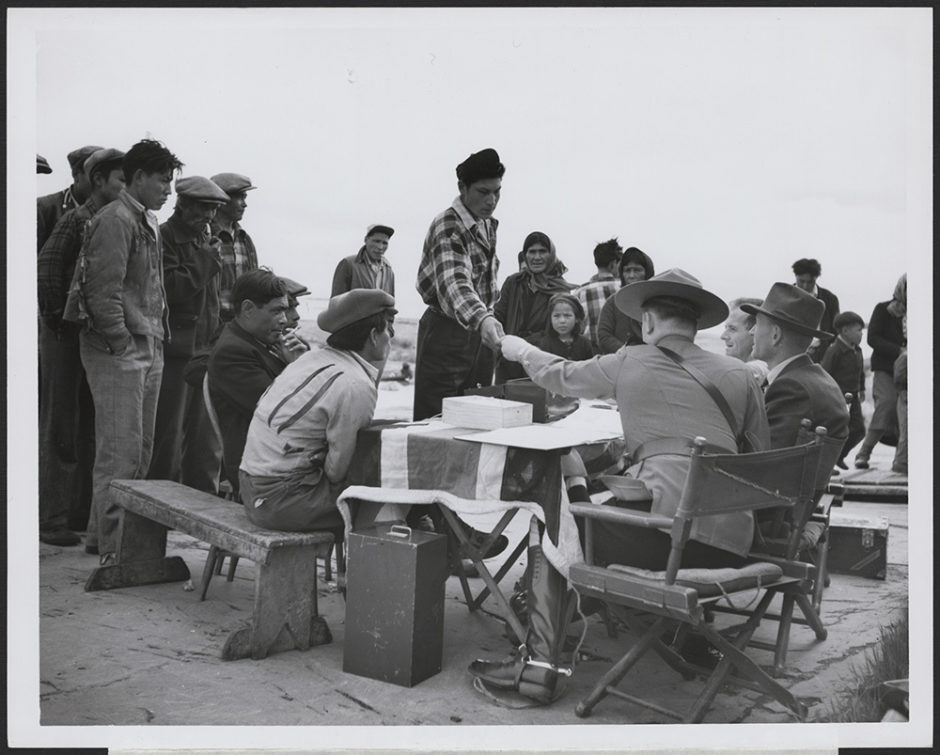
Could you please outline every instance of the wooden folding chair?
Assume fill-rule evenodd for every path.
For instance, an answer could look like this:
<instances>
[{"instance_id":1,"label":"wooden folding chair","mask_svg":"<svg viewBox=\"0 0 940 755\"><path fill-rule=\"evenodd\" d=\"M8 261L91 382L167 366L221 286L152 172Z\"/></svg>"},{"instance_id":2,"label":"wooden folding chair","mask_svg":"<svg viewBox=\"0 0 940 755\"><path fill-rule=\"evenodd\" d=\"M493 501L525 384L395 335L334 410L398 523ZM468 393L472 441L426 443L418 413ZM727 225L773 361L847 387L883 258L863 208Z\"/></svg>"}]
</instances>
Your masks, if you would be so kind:
<instances>
[{"instance_id":1,"label":"wooden folding chair","mask_svg":"<svg viewBox=\"0 0 940 755\"><path fill-rule=\"evenodd\" d=\"M797 438L798 443L811 442L816 436L822 446L814 487L814 509L804 513L805 520L793 521L797 511L777 510L774 517L758 529L752 557L757 560L771 556L808 562L816 566L810 584L783 586L776 590L783 597L779 613L768 611L764 618L779 622L777 636L773 642L751 639L751 646L774 651L773 675L783 675L789 644L790 630L793 623L812 628L818 641L827 640L828 633L820 618L820 611L827 574L829 512L832 505L841 505L842 486L831 482L831 474L845 439L826 435L824 427L813 431L810 420L804 420ZM742 614L739 610L727 605L715 605L714 612ZM802 616L794 616L794 606L799 606Z\"/></svg>"},{"instance_id":2,"label":"wooden folding chair","mask_svg":"<svg viewBox=\"0 0 940 755\"><path fill-rule=\"evenodd\" d=\"M771 695L802 720L807 712L806 706L760 668L746 653L748 642L764 616L778 587L809 584L814 570L811 565L782 558L748 564L740 569L680 569L682 554L695 520L700 517L778 507L793 508L795 521L805 520L802 512L811 510L822 444L822 434L811 442L790 448L745 454L705 454L705 438L697 438L691 451L690 464L675 518L596 504L570 504L571 513L586 519L585 564L571 566L570 582L579 593L603 600L640 638L620 660L615 663L578 707L575 714L585 718L599 701L609 694L686 722L700 722L726 679ZM593 565L592 520L596 519L633 526L670 530L672 544L665 573L618 565L602 566ZM617 688L618 683L650 648L683 677L707 676L704 688L688 713L680 713ZM705 636L724 656L713 670L690 664L660 639L666 631L674 628L678 636L691 631ZM749 612L749 620L726 636L706 622L706 609L721 601L755 605ZM737 675L728 677L733 666Z\"/></svg>"}]
</instances>

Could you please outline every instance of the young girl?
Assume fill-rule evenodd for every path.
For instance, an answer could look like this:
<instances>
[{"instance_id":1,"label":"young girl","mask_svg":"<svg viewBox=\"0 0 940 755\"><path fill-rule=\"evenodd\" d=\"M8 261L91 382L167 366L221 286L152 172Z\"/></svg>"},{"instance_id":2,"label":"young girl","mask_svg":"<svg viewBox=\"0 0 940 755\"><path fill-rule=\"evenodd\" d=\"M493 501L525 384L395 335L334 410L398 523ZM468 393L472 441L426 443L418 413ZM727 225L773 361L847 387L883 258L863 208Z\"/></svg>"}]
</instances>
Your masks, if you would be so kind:
<instances>
[{"instance_id":1,"label":"young girl","mask_svg":"<svg viewBox=\"0 0 940 755\"><path fill-rule=\"evenodd\" d=\"M579 361L589 359L594 356L594 350L590 341L582 334L585 318L584 310L578 298L571 294L559 293L551 297L548 308L548 317L544 333L530 339L533 344L542 350L573 361Z\"/></svg>"}]
</instances>

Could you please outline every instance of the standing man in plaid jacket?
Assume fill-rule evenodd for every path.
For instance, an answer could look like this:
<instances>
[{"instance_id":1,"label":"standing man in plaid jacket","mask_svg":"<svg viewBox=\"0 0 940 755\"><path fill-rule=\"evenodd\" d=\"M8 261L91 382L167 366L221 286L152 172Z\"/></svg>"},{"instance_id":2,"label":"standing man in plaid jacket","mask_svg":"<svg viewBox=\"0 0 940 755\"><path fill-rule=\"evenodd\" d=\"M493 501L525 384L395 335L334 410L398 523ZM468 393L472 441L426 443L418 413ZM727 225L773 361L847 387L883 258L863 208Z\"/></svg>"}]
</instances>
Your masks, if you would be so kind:
<instances>
[{"instance_id":1,"label":"standing man in plaid jacket","mask_svg":"<svg viewBox=\"0 0 940 755\"><path fill-rule=\"evenodd\" d=\"M499 293L496 279L499 262L496 253L496 232L498 221L492 216L500 197L501 180L505 170L496 151L491 148L472 154L456 168L459 194L450 207L433 219L425 241L415 286L428 307L419 323L415 376L414 421L440 414L444 397L461 395L466 388L491 384L495 358L504 331L492 312Z\"/></svg>"},{"instance_id":2,"label":"standing man in plaid jacket","mask_svg":"<svg viewBox=\"0 0 940 755\"><path fill-rule=\"evenodd\" d=\"M623 251L615 237L596 246L593 253L595 263L598 272L586 283L573 292L581 302L586 314L585 333L594 347L596 353L600 353L598 338L598 327L602 310L608 298L620 289L619 265Z\"/></svg>"}]
</instances>

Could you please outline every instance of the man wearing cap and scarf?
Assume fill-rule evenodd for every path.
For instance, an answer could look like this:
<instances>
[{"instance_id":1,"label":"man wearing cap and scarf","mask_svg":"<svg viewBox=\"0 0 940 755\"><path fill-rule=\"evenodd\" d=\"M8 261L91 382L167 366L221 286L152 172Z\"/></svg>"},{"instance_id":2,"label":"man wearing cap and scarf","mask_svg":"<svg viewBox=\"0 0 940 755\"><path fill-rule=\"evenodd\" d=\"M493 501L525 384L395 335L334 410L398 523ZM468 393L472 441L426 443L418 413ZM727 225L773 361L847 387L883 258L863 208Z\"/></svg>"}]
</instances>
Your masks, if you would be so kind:
<instances>
[{"instance_id":1,"label":"man wearing cap and scarf","mask_svg":"<svg viewBox=\"0 0 940 755\"><path fill-rule=\"evenodd\" d=\"M320 313L317 325L329 335L326 346L309 351L285 368L260 399L251 420L240 467L240 493L250 521L269 529L295 531L342 528L342 520L335 504L354 454L358 431L371 422L377 399L377 383L389 353L395 309L393 296L377 289L355 289L331 299L326 310Z\"/></svg>"},{"instance_id":2,"label":"man wearing cap and scarf","mask_svg":"<svg viewBox=\"0 0 940 755\"><path fill-rule=\"evenodd\" d=\"M155 211L164 205L171 192L174 173L183 166L179 159L158 141L144 139L131 147L124 158L125 187L115 201L105 206L89 222L63 318L85 324L79 336L81 357L95 405L95 447L93 515L97 517L97 544L103 565L114 563L121 510L109 492L112 479L141 479L146 475L152 451L154 422L163 368L163 342L166 329L166 299L163 285L162 242Z\"/></svg>"},{"instance_id":3,"label":"man wearing cap and scarf","mask_svg":"<svg viewBox=\"0 0 940 755\"><path fill-rule=\"evenodd\" d=\"M390 239L395 230L386 225L370 225L364 238L364 244L356 254L342 259L337 265L333 279L331 296L336 296L347 291L359 288L370 288L382 290L395 297L395 284L394 273L385 256Z\"/></svg>"},{"instance_id":4,"label":"man wearing cap and scarf","mask_svg":"<svg viewBox=\"0 0 940 755\"><path fill-rule=\"evenodd\" d=\"M493 311L498 296L496 242L497 220L492 216L499 200L504 167L494 149L485 149L471 155L456 167L459 195L448 208L433 219L426 237L416 283L417 289L428 308L421 318L418 329L413 419L419 420L440 414L444 397L463 395L463 390L479 385L486 386L492 383L494 359L504 332Z\"/></svg>"},{"instance_id":5,"label":"man wearing cap and scarf","mask_svg":"<svg viewBox=\"0 0 940 755\"><path fill-rule=\"evenodd\" d=\"M200 389L186 382L184 371L192 356L206 350L217 337L221 326L218 281L222 266L219 239L211 234L211 224L219 207L229 201L228 195L210 179L199 176L190 176L176 180L177 203L172 216L160 227L163 244L163 270L168 310L169 332L164 345L164 369L157 408L153 452L147 478L172 480L206 492L217 493L222 461L221 445L212 427Z\"/></svg>"},{"instance_id":6,"label":"man wearing cap and scarf","mask_svg":"<svg viewBox=\"0 0 940 755\"><path fill-rule=\"evenodd\" d=\"M795 286L780 281L773 285L762 305L741 304L741 311L756 316L753 332L753 357L765 361L769 369L764 398L770 429L772 449L795 445L803 419L810 419L814 426L825 426L829 436L845 438L848 433L849 414L843 393L834 379L805 352L814 338L824 341L832 340L833 335L818 329L826 307L823 301Z\"/></svg>"},{"instance_id":7,"label":"man wearing cap and scarf","mask_svg":"<svg viewBox=\"0 0 940 755\"><path fill-rule=\"evenodd\" d=\"M515 336L506 336L501 344L504 357L520 362L534 382L552 392L584 398L615 398L619 406L626 448L632 462L626 474L646 484L652 500L651 512L671 517L677 509L688 466L689 450L696 436L706 437L710 448L724 452L755 451L768 447L769 433L759 387L750 370L741 361L706 351L693 343L698 329L720 324L729 314L726 304L685 271L675 269L622 288L614 296L623 313L641 322L644 344L625 346L620 351L584 362L571 362L543 352ZM516 690L544 704L558 698L560 674L571 673L559 668L565 634L566 582L548 563L539 549L530 546L529 565L533 575L529 601L529 628L523 653L517 659L503 663L475 661L469 671L493 687ZM681 566L710 568L742 565L753 539L753 517L749 511L704 518L694 524ZM614 525L594 521L595 562L599 564L620 563L655 570L664 570L671 546L670 532ZM699 380L703 377L720 393L726 406L721 408ZM696 378L683 365L700 374Z\"/></svg>"},{"instance_id":8,"label":"man wearing cap and scarf","mask_svg":"<svg viewBox=\"0 0 940 755\"><path fill-rule=\"evenodd\" d=\"M94 460L94 409L79 351L79 326L62 318L87 222L103 207L116 199L125 185L122 165L124 153L116 149L101 149L89 156L84 166L91 189L88 199L80 207L65 211L40 251L37 262L40 321L40 423L39 427L40 541L58 545L77 544L80 540L73 530L85 530L89 525L92 471Z\"/></svg>"},{"instance_id":9,"label":"man wearing cap and scarf","mask_svg":"<svg viewBox=\"0 0 940 755\"><path fill-rule=\"evenodd\" d=\"M240 222L247 207L247 192L256 188L248 177L240 174L227 172L214 175L210 179L228 195L229 201L220 207L212 224L212 234L221 240L222 270L219 281L219 292L222 321L229 322L234 316L234 308L229 296L235 280L242 274L258 268L258 260L255 246L249 234L241 227Z\"/></svg>"},{"instance_id":10,"label":"man wearing cap and scarf","mask_svg":"<svg viewBox=\"0 0 940 755\"><path fill-rule=\"evenodd\" d=\"M88 145L72 151L67 156L73 179L72 185L58 192L38 198L37 203L37 251L41 250L59 219L67 210L77 208L86 201L92 189L85 171L85 162L94 153L102 149L102 146Z\"/></svg>"}]
</instances>

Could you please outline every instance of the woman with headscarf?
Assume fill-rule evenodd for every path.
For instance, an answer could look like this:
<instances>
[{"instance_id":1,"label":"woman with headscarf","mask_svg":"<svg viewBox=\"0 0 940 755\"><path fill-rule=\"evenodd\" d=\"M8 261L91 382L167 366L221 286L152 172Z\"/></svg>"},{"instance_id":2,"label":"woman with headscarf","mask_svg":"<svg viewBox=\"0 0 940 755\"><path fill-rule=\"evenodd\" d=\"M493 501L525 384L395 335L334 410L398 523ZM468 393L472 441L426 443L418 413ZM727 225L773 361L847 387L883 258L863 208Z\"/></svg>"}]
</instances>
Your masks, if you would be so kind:
<instances>
[{"instance_id":1,"label":"woman with headscarf","mask_svg":"<svg viewBox=\"0 0 940 755\"><path fill-rule=\"evenodd\" d=\"M520 271L509 276L504 283L494 310L495 317L501 323L506 334L528 339L543 332L548 318L548 304L553 294L570 292L575 286L564 279L567 268L557 257L554 244L544 232L534 231L525 238L520 256L520 265L524 265ZM498 359L496 364L495 383L503 383L508 380L527 377L523 369L518 363Z\"/></svg>"},{"instance_id":2,"label":"woman with headscarf","mask_svg":"<svg viewBox=\"0 0 940 755\"><path fill-rule=\"evenodd\" d=\"M598 338L599 354L614 353L623 346L643 343L640 322L622 313L615 303L615 297L611 296L604 304L598 324ZM636 247L630 247L622 255L619 266L619 276L623 287L638 281L647 280L655 274L653 263L649 256Z\"/></svg>"},{"instance_id":3,"label":"woman with headscarf","mask_svg":"<svg viewBox=\"0 0 940 755\"><path fill-rule=\"evenodd\" d=\"M888 445L896 445L898 436L897 393L894 382L894 365L906 343L903 321L906 311L906 273L898 280L891 300L876 304L869 322L867 340L872 350L871 363L874 409L867 433L855 457L855 468L869 469L869 458L877 442L884 442Z\"/></svg>"}]
</instances>

